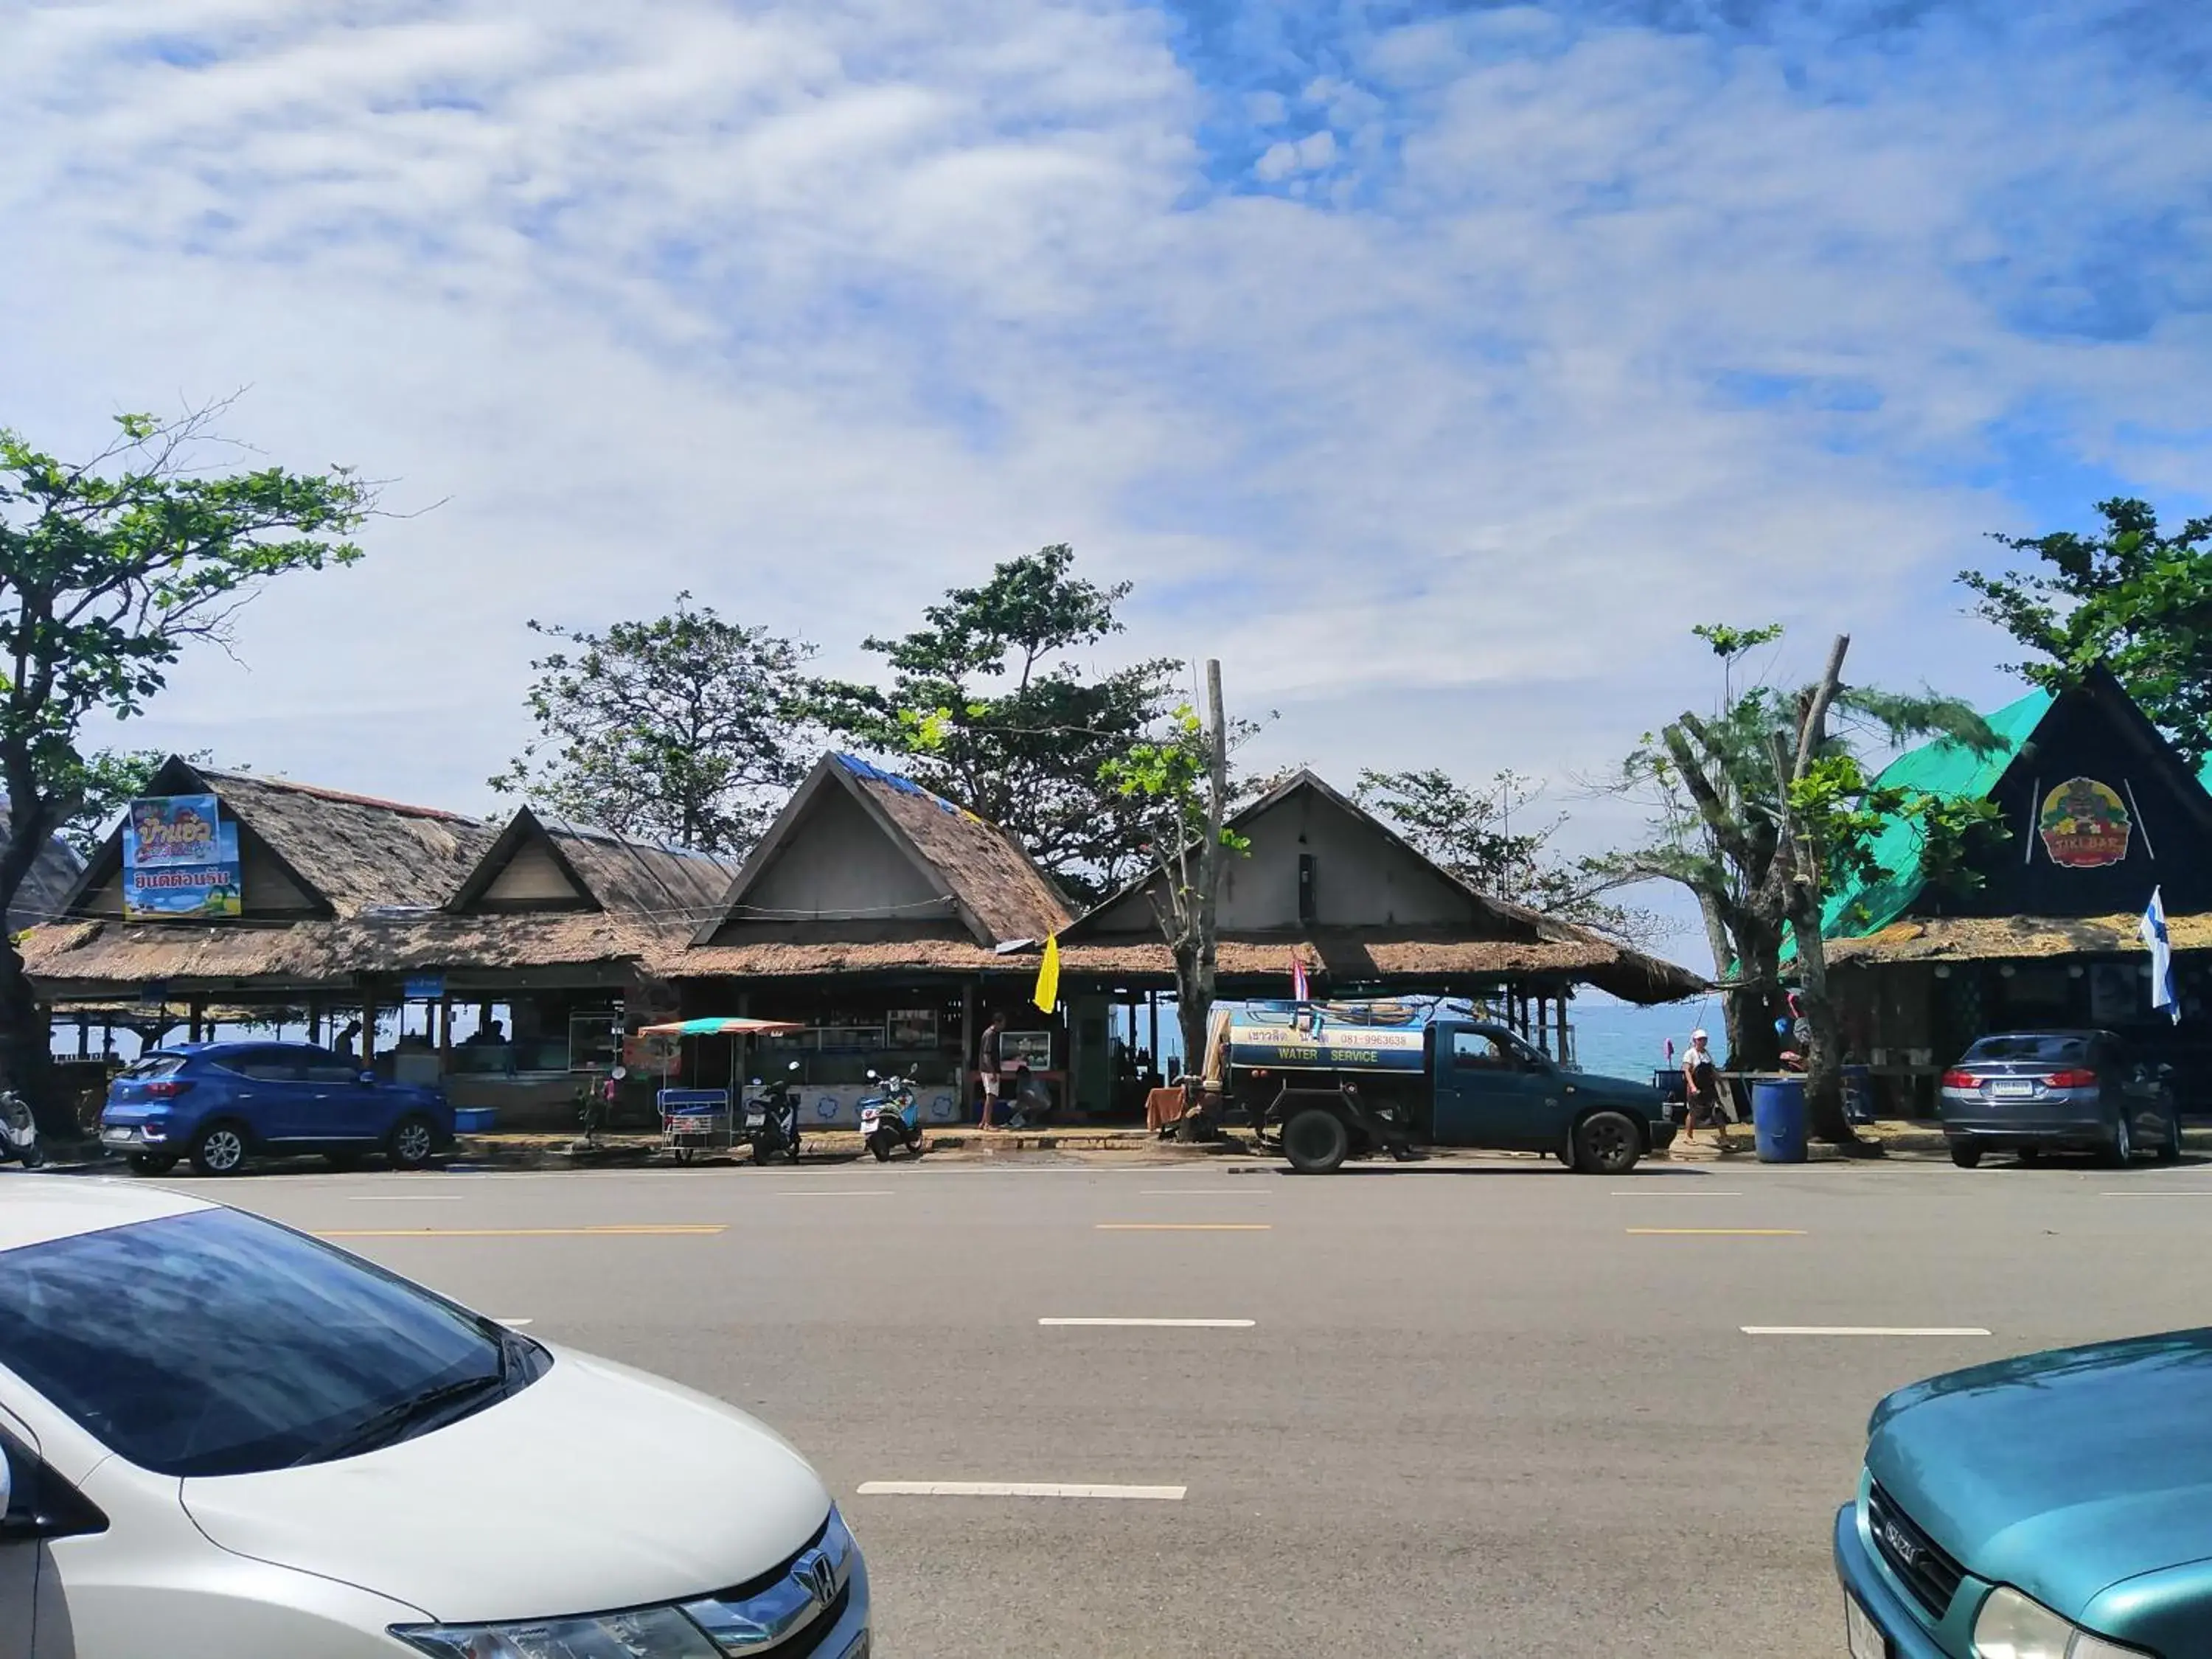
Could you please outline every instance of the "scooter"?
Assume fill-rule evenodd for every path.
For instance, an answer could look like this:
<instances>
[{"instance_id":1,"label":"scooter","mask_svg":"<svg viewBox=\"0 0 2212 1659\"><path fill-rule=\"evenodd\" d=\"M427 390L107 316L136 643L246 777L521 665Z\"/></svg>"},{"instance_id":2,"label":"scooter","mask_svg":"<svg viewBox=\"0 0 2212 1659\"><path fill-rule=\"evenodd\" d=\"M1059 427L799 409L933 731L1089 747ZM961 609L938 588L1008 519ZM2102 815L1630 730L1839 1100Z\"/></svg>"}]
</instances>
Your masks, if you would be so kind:
<instances>
[{"instance_id":1,"label":"scooter","mask_svg":"<svg viewBox=\"0 0 2212 1659\"><path fill-rule=\"evenodd\" d=\"M28 1105L14 1090L0 1091L0 1163L13 1157L26 1170L40 1168L46 1159L39 1146L35 1120Z\"/></svg>"},{"instance_id":2,"label":"scooter","mask_svg":"<svg viewBox=\"0 0 2212 1659\"><path fill-rule=\"evenodd\" d=\"M876 1071L868 1071L869 1080L880 1082L881 1092L859 1101L862 1142L878 1162L888 1162L894 1149L902 1146L917 1158L924 1149L919 1109L911 1081L895 1076L879 1079Z\"/></svg>"},{"instance_id":3,"label":"scooter","mask_svg":"<svg viewBox=\"0 0 2212 1659\"><path fill-rule=\"evenodd\" d=\"M779 1154L795 1165L800 1158L799 1109L794 1080L787 1076L767 1085L761 1097L748 1103L744 1108L744 1136L750 1145L754 1164L763 1166ZM799 1070L799 1061L790 1061L787 1070L793 1073ZM762 1088L760 1078L751 1079L752 1087Z\"/></svg>"}]
</instances>

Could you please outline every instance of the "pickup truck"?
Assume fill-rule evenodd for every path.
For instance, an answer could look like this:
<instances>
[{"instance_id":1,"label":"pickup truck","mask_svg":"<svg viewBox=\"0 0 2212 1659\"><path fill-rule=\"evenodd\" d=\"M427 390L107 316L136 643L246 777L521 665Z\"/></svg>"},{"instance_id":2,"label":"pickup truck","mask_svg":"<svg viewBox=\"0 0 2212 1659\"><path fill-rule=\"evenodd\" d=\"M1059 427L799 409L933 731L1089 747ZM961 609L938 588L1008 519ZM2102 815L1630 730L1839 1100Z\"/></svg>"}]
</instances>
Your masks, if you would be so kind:
<instances>
[{"instance_id":1,"label":"pickup truck","mask_svg":"<svg viewBox=\"0 0 2212 1659\"><path fill-rule=\"evenodd\" d=\"M1303 1007L1297 1012L1238 1011L1230 1020L1222 1076L1224 1101L1232 1121L1241 1118L1257 1131L1262 1148L1279 1152L1301 1173L1332 1172L1347 1158L1383 1153L1408 1160L1429 1146L1542 1151L1575 1171L1617 1176L1632 1170L1644 1155L1669 1146L1677 1127L1660 1091L1648 1085L1564 1068L1503 1024L1472 1018L1436 1017L1419 1024L1367 1024Z\"/></svg>"}]
</instances>

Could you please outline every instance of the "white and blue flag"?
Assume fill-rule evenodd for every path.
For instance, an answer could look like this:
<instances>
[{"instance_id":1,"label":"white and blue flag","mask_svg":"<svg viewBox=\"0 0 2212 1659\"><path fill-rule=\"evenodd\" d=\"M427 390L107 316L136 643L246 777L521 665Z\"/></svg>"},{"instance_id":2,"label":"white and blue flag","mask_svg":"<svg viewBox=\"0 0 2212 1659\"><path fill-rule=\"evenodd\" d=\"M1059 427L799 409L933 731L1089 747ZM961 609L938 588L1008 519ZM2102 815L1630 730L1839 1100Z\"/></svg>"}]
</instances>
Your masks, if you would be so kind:
<instances>
[{"instance_id":1,"label":"white and blue flag","mask_svg":"<svg viewBox=\"0 0 2212 1659\"><path fill-rule=\"evenodd\" d=\"M2176 990L2166 917L2159 890L2155 886L2140 925L2140 933L2151 955L2151 1005L2154 1011L2163 1008L2167 1011L2177 1024L2182 1016Z\"/></svg>"}]
</instances>

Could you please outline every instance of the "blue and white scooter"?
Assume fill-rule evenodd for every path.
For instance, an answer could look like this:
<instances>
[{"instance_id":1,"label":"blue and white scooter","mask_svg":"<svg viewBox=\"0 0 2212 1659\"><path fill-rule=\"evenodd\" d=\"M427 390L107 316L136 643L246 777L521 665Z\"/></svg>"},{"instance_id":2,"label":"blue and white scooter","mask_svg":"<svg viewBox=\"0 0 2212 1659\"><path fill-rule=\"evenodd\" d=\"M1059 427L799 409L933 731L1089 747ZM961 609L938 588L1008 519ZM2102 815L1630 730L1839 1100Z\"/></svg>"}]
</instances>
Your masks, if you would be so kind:
<instances>
[{"instance_id":1,"label":"blue and white scooter","mask_svg":"<svg viewBox=\"0 0 2212 1659\"><path fill-rule=\"evenodd\" d=\"M44 1155L39 1146L35 1121L29 1105L13 1090L0 1091L0 1164L13 1159L27 1170L38 1169L44 1164Z\"/></svg>"},{"instance_id":2,"label":"blue and white scooter","mask_svg":"<svg viewBox=\"0 0 2212 1659\"><path fill-rule=\"evenodd\" d=\"M863 1144L878 1162L888 1162L894 1149L902 1146L918 1158L923 1149L920 1110L912 1081L896 1076L880 1079L872 1068L866 1073L871 1081L880 1083L880 1092L859 1101L860 1126Z\"/></svg>"}]
</instances>

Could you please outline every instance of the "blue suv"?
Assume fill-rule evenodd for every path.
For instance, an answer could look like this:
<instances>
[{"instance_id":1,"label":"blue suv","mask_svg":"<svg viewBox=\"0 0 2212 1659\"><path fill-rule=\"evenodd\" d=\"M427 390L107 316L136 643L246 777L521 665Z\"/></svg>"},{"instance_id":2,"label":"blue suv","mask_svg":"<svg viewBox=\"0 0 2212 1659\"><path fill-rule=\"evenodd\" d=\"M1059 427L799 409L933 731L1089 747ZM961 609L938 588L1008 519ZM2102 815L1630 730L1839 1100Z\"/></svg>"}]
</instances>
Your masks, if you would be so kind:
<instances>
[{"instance_id":1,"label":"blue suv","mask_svg":"<svg viewBox=\"0 0 2212 1659\"><path fill-rule=\"evenodd\" d=\"M143 1173L162 1175L186 1157L202 1175L234 1175L255 1154L322 1153L340 1168L380 1150L400 1169L420 1169L453 1142L454 1113L439 1089L379 1081L355 1060L302 1043L227 1042L176 1045L146 1054L112 1080L101 1115L100 1141Z\"/></svg>"}]
</instances>

